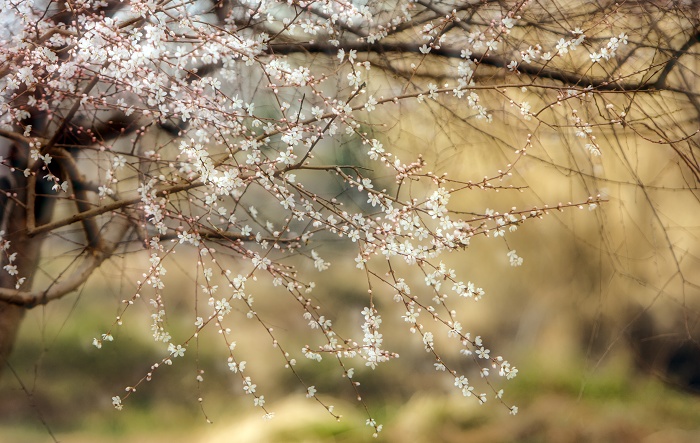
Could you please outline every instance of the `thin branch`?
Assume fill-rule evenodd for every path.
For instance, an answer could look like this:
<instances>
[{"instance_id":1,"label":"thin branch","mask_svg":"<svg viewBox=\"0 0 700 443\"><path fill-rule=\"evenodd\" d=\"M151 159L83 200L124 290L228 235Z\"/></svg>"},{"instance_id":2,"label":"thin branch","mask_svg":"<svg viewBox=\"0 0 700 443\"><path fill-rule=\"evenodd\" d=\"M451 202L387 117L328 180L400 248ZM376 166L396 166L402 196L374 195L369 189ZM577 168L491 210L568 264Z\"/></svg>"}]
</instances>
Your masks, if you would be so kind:
<instances>
[{"instance_id":1,"label":"thin branch","mask_svg":"<svg viewBox=\"0 0 700 443\"><path fill-rule=\"evenodd\" d=\"M29 400L30 405L36 414L37 418L55 443L59 443L59 441L56 437L37 404L36 399L32 391L27 387L14 367L6 358L4 355L0 354L3 363L11 372L22 390Z\"/></svg>"},{"instance_id":2,"label":"thin branch","mask_svg":"<svg viewBox=\"0 0 700 443\"><path fill-rule=\"evenodd\" d=\"M41 147L41 155L45 154L51 151L51 150L58 141L64 134L73 118L82 104L82 98L77 98L65 117L61 121L60 125L46 145ZM86 85L81 94L83 96L87 96L92 89L97 85L100 80L99 74L95 74L92 80ZM38 159L31 168L32 171L37 170L39 163ZM108 61L103 64L102 68L106 68L110 62Z\"/></svg>"},{"instance_id":3,"label":"thin branch","mask_svg":"<svg viewBox=\"0 0 700 443\"><path fill-rule=\"evenodd\" d=\"M128 229L130 225L129 220L124 217L114 217L102 227L103 235L100 249L88 250L87 255L81 264L72 274L65 278L51 283L49 287L43 290L31 292L15 290L8 288L0 288L0 301L22 306L29 309L39 305L43 305L60 298L79 288L102 263L111 256Z\"/></svg>"},{"instance_id":4,"label":"thin branch","mask_svg":"<svg viewBox=\"0 0 700 443\"><path fill-rule=\"evenodd\" d=\"M112 211L114 211L137 204L141 202L141 197L133 197L135 198L122 199L109 204L78 213L64 219L42 225L34 229L28 230L27 235L31 237L68 225ZM197 180L192 183L177 185L162 189L156 192L156 196L164 196L168 194L176 193L195 188L204 185L201 181Z\"/></svg>"},{"instance_id":5,"label":"thin branch","mask_svg":"<svg viewBox=\"0 0 700 443\"><path fill-rule=\"evenodd\" d=\"M70 153L66 150L60 149L59 154L55 158L70 180L74 194L74 200L79 214L90 209L90 205L86 189L81 186L83 178L78 170L78 166ZM101 241L100 231L93 216L81 220L89 248L98 248Z\"/></svg>"},{"instance_id":6,"label":"thin branch","mask_svg":"<svg viewBox=\"0 0 700 443\"><path fill-rule=\"evenodd\" d=\"M0 128L0 136L19 142L28 144L29 143L34 140L32 138L26 137L25 136L14 131L10 131Z\"/></svg>"},{"instance_id":7,"label":"thin branch","mask_svg":"<svg viewBox=\"0 0 700 443\"><path fill-rule=\"evenodd\" d=\"M655 82L657 87L661 88L665 87L666 79L675 66L677 65L681 56L687 53L687 52L691 47L700 42L700 32L695 32L678 50L674 51Z\"/></svg>"}]
</instances>

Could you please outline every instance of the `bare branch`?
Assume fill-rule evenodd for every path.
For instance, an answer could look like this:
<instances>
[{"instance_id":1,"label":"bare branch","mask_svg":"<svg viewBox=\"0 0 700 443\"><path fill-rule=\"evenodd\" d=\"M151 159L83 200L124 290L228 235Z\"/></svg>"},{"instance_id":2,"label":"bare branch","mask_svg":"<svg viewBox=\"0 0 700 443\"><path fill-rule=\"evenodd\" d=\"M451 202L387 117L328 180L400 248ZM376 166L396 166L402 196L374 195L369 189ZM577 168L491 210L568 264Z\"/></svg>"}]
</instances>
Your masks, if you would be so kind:
<instances>
[{"instance_id":1,"label":"bare branch","mask_svg":"<svg viewBox=\"0 0 700 443\"><path fill-rule=\"evenodd\" d=\"M32 308L60 298L72 292L84 284L92 273L107 259L112 255L126 233L130 225L126 217L116 216L102 227L102 241L99 249L86 250L86 255L76 270L66 277L53 283L43 290L30 292L14 290L7 288L0 288L0 301L22 306L26 308Z\"/></svg>"}]
</instances>

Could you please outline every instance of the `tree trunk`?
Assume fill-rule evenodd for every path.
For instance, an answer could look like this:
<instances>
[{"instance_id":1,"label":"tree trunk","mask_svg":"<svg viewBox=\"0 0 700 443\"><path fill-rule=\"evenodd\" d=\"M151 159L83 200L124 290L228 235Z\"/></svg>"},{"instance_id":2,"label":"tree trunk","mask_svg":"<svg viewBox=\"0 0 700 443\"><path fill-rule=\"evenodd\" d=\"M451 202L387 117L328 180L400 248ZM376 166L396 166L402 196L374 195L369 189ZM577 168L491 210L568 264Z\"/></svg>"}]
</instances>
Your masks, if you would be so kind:
<instances>
[{"instance_id":1,"label":"tree trunk","mask_svg":"<svg viewBox=\"0 0 700 443\"><path fill-rule=\"evenodd\" d=\"M4 288L15 289L20 277L25 279L19 288L26 291L31 288L40 257L40 247L46 235L31 237L27 236L27 189L30 182L22 171L27 166L26 156L27 148L5 145L0 151L7 162L16 168L13 172L8 168L3 168L5 172L2 193L4 198L0 202L2 206L0 213L0 230L4 231L2 239L10 242L9 248L2 253L0 275L0 287ZM28 307L0 301L0 372L5 368L7 359L13 348L24 314ZM44 223L50 218L53 208L53 199L37 197L34 202L36 223ZM16 266L18 274L13 276L4 268L9 262L8 257L14 253L18 254L12 264ZM41 180L37 180L37 193L45 192L39 189L44 186ZM12 197L6 197L9 192Z\"/></svg>"},{"instance_id":2,"label":"tree trunk","mask_svg":"<svg viewBox=\"0 0 700 443\"><path fill-rule=\"evenodd\" d=\"M16 305L12 305L5 302L0 302L0 364L0 372L5 368L5 363L11 352L14 345L21 322L25 312L25 308Z\"/></svg>"}]
</instances>

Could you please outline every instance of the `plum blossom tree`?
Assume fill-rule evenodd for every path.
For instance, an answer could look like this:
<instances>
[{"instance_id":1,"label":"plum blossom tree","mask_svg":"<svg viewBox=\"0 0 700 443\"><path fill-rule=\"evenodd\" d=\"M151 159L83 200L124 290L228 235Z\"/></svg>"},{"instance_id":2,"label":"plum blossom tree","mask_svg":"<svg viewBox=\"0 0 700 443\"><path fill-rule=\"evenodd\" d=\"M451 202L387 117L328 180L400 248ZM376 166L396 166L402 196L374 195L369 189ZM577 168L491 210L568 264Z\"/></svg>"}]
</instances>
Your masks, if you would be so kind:
<instances>
[{"instance_id":1,"label":"plum blossom tree","mask_svg":"<svg viewBox=\"0 0 700 443\"><path fill-rule=\"evenodd\" d=\"M153 338L164 347L162 359L112 403L120 410L137 386L157 376L158 367L186 358L201 333L219 332L223 338L222 359L267 418L272 414L236 346L230 318L233 310L242 310L279 351L281 362L296 374L297 359L336 360L339 374L360 394L353 366L375 367L398 357L382 340L382 315L403 316L409 335L460 392L480 403L494 398L516 414L499 383L516 375L518 370L461 323L463 305L481 299L483 289L442 262L446 253L467 253L471 242L483 237L507 239L520 227L558 210L594 209L609 198L599 185L606 180L602 159L631 140L646 141L672 154L679 174L695 190L700 172L697 160L697 125L681 119L682 112L700 113L693 48L699 43L698 8L690 2L434 1L110 0L3 0L0 54L2 230L2 271L0 275L0 356L8 358L24 311L70 295L113 258L146 250L150 262L124 299L114 323L92 342L98 349L109 344L116 329L126 326L137 303L151 305ZM446 175L425 155L410 150L394 126L410 114L418 114L451 132L443 117L462 124L463 129L490 136L509 153L498 169L470 180ZM511 179L528 154L548 132L558 135L571 163L548 162L574 172L588 190L571 202L500 208L464 208L471 192L516 193L527 185ZM366 297L354 331L339 331L313 298L317 290L313 275L332 266L319 245L339 239L364 277ZM265 280L292 299L319 344L290 349L255 307L253 281ZM191 250L198 277L189 336L174 341L165 321L168 303L174 291L162 280L174 253ZM45 245L72 259L42 287L34 283ZM315 386L298 376L308 395L336 415L318 396ZM512 266L521 266L524 253L507 248L504 254ZM513 142L499 135L503 123L519 128ZM291 265L290 257L303 257L313 268ZM443 347L459 349L458 357L444 356ZM679 262L680 254L669 239L670 254ZM378 433L382 426L369 417L367 423ZM470 362L475 378L458 359Z\"/></svg>"}]
</instances>

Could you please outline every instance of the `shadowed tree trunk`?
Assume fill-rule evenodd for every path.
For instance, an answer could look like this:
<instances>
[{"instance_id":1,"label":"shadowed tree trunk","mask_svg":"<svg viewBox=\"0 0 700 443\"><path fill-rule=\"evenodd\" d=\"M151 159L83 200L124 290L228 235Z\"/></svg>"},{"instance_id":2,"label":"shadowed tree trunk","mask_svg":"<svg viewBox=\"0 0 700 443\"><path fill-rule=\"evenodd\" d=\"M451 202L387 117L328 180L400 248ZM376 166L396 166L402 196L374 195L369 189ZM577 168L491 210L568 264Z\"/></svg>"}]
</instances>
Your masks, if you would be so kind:
<instances>
[{"instance_id":1,"label":"shadowed tree trunk","mask_svg":"<svg viewBox=\"0 0 700 443\"><path fill-rule=\"evenodd\" d=\"M27 188L29 180L21 171L26 167L26 147L16 150L14 145L6 143L3 151L3 157L9 161L17 169L13 172L3 168L7 173L3 178L1 192L5 194L2 204L1 230L4 231L3 239L11 242L12 250L18 252L11 265L16 266L18 274L12 275L4 270L0 274L0 288L15 289L19 280L24 279L21 288L30 288L35 274L40 256L40 249L45 235L29 237L27 227ZM0 301L0 356L4 362L11 352L23 317L28 306ZM53 207L52 199L39 198L34 200L34 213L41 224L50 218ZM8 255L3 253L1 262L3 267L9 264Z\"/></svg>"}]
</instances>

